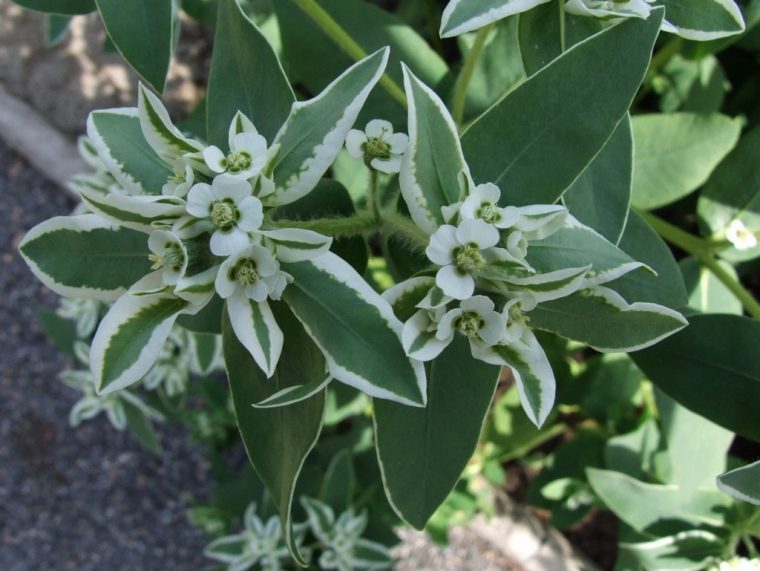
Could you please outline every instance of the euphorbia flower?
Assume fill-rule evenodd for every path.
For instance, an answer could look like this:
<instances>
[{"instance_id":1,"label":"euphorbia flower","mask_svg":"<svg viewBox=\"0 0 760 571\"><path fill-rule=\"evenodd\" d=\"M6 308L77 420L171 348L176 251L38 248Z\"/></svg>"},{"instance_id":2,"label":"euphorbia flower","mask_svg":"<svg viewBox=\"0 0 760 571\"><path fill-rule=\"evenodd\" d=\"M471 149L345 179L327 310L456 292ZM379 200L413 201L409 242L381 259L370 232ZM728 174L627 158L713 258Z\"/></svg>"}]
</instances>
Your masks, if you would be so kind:
<instances>
[{"instance_id":1,"label":"euphorbia flower","mask_svg":"<svg viewBox=\"0 0 760 571\"><path fill-rule=\"evenodd\" d=\"M229 255L246 247L251 242L248 233L259 229L263 220L263 208L259 199L251 195L251 186L244 180L228 175L216 176L211 185L204 183L195 184L187 196L187 212L198 219L209 219L216 229L212 235L210 245L211 252L220 256Z\"/></svg>"},{"instance_id":2,"label":"euphorbia flower","mask_svg":"<svg viewBox=\"0 0 760 571\"><path fill-rule=\"evenodd\" d=\"M179 280L184 276L188 263L188 257L187 252L180 239L170 232L162 230L155 230L149 237L148 242L148 246L152 253L149 258L153 263L152 269L156 270L163 269L162 278L164 284L171 285L176 285Z\"/></svg>"},{"instance_id":3,"label":"euphorbia flower","mask_svg":"<svg viewBox=\"0 0 760 571\"><path fill-rule=\"evenodd\" d=\"M368 167L384 173L396 173L400 171L401 159L408 145L408 136L403 133L394 133L392 124L386 120L374 119L367 124L364 131L353 129L349 132L346 138L346 148L349 154L357 158L362 158Z\"/></svg>"},{"instance_id":4,"label":"euphorbia flower","mask_svg":"<svg viewBox=\"0 0 760 571\"><path fill-rule=\"evenodd\" d=\"M225 155L223 151L217 147L212 145L203 150L203 158L209 169L218 174L225 173L246 180L259 175L271 157L275 149L268 149L266 140L257 130L251 121L239 111L231 123L228 139L230 151Z\"/></svg>"}]
</instances>

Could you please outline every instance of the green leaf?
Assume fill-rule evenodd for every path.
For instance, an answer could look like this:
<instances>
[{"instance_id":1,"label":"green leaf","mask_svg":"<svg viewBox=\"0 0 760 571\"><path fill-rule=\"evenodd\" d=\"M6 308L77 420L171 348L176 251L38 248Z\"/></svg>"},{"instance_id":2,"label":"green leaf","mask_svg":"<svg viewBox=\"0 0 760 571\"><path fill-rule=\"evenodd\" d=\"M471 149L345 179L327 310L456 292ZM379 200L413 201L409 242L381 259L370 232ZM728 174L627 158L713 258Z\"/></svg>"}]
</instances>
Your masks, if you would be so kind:
<instances>
[{"instance_id":1,"label":"green leaf","mask_svg":"<svg viewBox=\"0 0 760 571\"><path fill-rule=\"evenodd\" d=\"M560 12L555 2L550 2L523 13L519 17L519 26L518 30L519 48L525 70L529 76L532 75L562 54ZM565 49L573 46L603 29L603 25L601 21L595 18L581 17L570 14L564 12L565 36Z\"/></svg>"},{"instance_id":2,"label":"green leaf","mask_svg":"<svg viewBox=\"0 0 760 571\"><path fill-rule=\"evenodd\" d=\"M127 62L149 83L159 92L163 91L174 45L174 28L176 15L176 3L172 0L131 0L127 2L120 0L95 0L108 35Z\"/></svg>"},{"instance_id":3,"label":"green leaf","mask_svg":"<svg viewBox=\"0 0 760 571\"><path fill-rule=\"evenodd\" d=\"M307 262L282 264L282 270L294 276L294 282L284 290L283 298L324 353L331 373L335 378L370 395L418 406L425 403L425 374L421 364L406 357L400 342L401 324L393 314L390 305L373 290L347 263L330 252Z\"/></svg>"},{"instance_id":4,"label":"green leaf","mask_svg":"<svg viewBox=\"0 0 760 571\"><path fill-rule=\"evenodd\" d=\"M505 17L527 11L552 0L450 0L443 13L440 29L440 36L444 38L451 37L476 30Z\"/></svg>"},{"instance_id":5,"label":"green leaf","mask_svg":"<svg viewBox=\"0 0 760 571\"><path fill-rule=\"evenodd\" d=\"M95 0L13 0L15 3L28 9L48 13L69 15L86 14L95 11Z\"/></svg>"},{"instance_id":6,"label":"green leaf","mask_svg":"<svg viewBox=\"0 0 760 571\"><path fill-rule=\"evenodd\" d=\"M329 375L325 376L325 374L305 384L298 385L287 387L258 403L252 403L255 408L274 408L282 406L287 406L304 400L323 390L333 378Z\"/></svg>"},{"instance_id":7,"label":"green leaf","mask_svg":"<svg viewBox=\"0 0 760 571\"><path fill-rule=\"evenodd\" d=\"M306 565L293 537L291 513L296 483L306 458L316 443L321 430L325 401L325 391L318 392L314 397L286 407L270 410L253 408L251 404L266 399L278 391L302 382L304 378L314 378L324 373L325 364L322 355L284 304L273 303L273 310L285 336L282 358L273 378L269 379L261 372L244 346L237 340L226 312L223 318L223 344L228 377L238 426L250 461L272 496L280 514L287 544L292 555L300 565Z\"/></svg>"},{"instance_id":8,"label":"green leaf","mask_svg":"<svg viewBox=\"0 0 760 571\"><path fill-rule=\"evenodd\" d=\"M635 157L633 187L633 203L637 208L649 210L661 207L688 195L706 181L713 170L737 143L741 128L740 122L720 114L702 115L687 113L639 115L633 118L633 127L635 146Z\"/></svg>"},{"instance_id":9,"label":"green leaf","mask_svg":"<svg viewBox=\"0 0 760 571\"><path fill-rule=\"evenodd\" d=\"M606 285L620 294L629 302L644 301L658 304L673 308L680 308L687 305L687 294L681 273L669 247L637 212L630 211L625 230L618 246L633 258L646 264L647 268L637 269Z\"/></svg>"},{"instance_id":10,"label":"green leaf","mask_svg":"<svg viewBox=\"0 0 760 571\"><path fill-rule=\"evenodd\" d=\"M71 320L60 317L55 311L42 307L37 310L37 316L40 327L57 348L59 350L76 359L76 354L74 350L74 344L78 339L76 322Z\"/></svg>"},{"instance_id":11,"label":"green leaf","mask_svg":"<svg viewBox=\"0 0 760 571\"><path fill-rule=\"evenodd\" d=\"M367 54L387 46L391 48L387 73L399 86L402 81L401 61L405 63L419 77L428 84L437 85L448 73L448 67L443 59L413 28L391 13L371 3L361 0L320 0L319 4L358 44ZM288 71L294 81L304 84L311 93L319 93L340 73L354 63L353 59L339 48L333 39L298 6L291 0L272 2L276 13L282 37L284 55ZM370 120L377 118L387 119L400 131L406 124L406 113L402 106L385 91L378 89L371 93L357 122L361 128Z\"/></svg>"},{"instance_id":12,"label":"green leaf","mask_svg":"<svg viewBox=\"0 0 760 571\"><path fill-rule=\"evenodd\" d=\"M670 536L643 543L622 543L619 548L633 555L642 568L650 570L685 571L700 571L725 553L726 545L720 538L713 534L702 530L689 530Z\"/></svg>"},{"instance_id":13,"label":"green leaf","mask_svg":"<svg viewBox=\"0 0 760 571\"><path fill-rule=\"evenodd\" d=\"M319 495L319 499L331 507L339 513L347 510L351 505L355 483L355 472L352 460L352 451L349 449L343 449L333 457L325 473Z\"/></svg>"},{"instance_id":14,"label":"green leaf","mask_svg":"<svg viewBox=\"0 0 760 571\"><path fill-rule=\"evenodd\" d=\"M105 300L115 300L130 286L150 271L149 252L145 235L125 228L121 228L95 215L80 215L49 219L30 230L19 245L22 256L37 277L51 290L65 297Z\"/></svg>"},{"instance_id":15,"label":"green leaf","mask_svg":"<svg viewBox=\"0 0 760 571\"><path fill-rule=\"evenodd\" d=\"M611 470L624 473L634 478L645 479L651 478L655 473L655 454L660 450L661 442L661 434L654 419L650 418L642 424L634 431L614 436L608 439L604 452L605 467Z\"/></svg>"},{"instance_id":16,"label":"green leaf","mask_svg":"<svg viewBox=\"0 0 760 571\"><path fill-rule=\"evenodd\" d=\"M717 486L723 492L733 497L756 505L760 505L760 461L735 469L720 475L717 479Z\"/></svg>"},{"instance_id":17,"label":"green leaf","mask_svg":"<svg viewBox=\"0 0 760 571\"><path fill-rule=\"evenodd\" d=\"M690 257L682 260L679 263L688 294L688 306L702 313L726 313L738 315L743 315L743 308L741 303L735 296L710 270L703 266L694 258ZM729 263L718 261L722 268L735 279L739 280L735 270Z\"/></svg>"},{"instance_id":18,"label":"green leaf","mask_svg":"<svg viewBox=\"0 0 760 571\"><path fill-rule=\"evenodd\" d=\"M243 12L236 0L221 0L219 7L213 54L209 78L207 101L207 126L209 143L227 149L229 125L237 112L242 111L254 124L259 132L271 143L288 116L295 97L275 52L256 26Z\"/></svg>"},{"instance_id":19,"label":"green leaf","mask_svg":"<svg viewBox=\"0 0 760 571\"><path fill-rule=\"evenodd\" d=\"M698 489L715 489L714 479L725 470L728 450L734 438L734 434L680 405L660 390L656 390L655 395L663 435L667 443L671 469L671 483L678 485L681 492L686 496L690 496Z\"/></svg>"},{"instance_id":20,"label":"green leaf","mask_svg":"<svg viewBox=\"0 0 760 571\"><path fill-rule=\"evenodd\" d=\"M585 343L601 352L632 352L651 346L682 329L688 324L681 314L673 310L656 304L640 302L629 304L614 291L603 287L595 287L558 300L542 303L528 314L532 326L555 333L561 336Z\"/></svg>"},{"instance_id":21,"label":"green leaf","mask_svg":"<svg viewBox=\"0 0 760 571\"><path fill-rule=\"evenodd\" d=\"M190 332L189 336L191 343L195 363L194 364L202 374L208 374L219 361L221 349L219 335L199 332Z\"/></svg>"},{"instance_id":22,"label":"green leaf","mask_svg":"<svg viewBox=\"0 0 760 571\"><path fill-rule=\"evenodd\" d=\"M657 3L666 7L666 22L663 29L676 33L687 39L699 41L713 40L740 33L746 28L741 11L733 0L661 0Z\"/></svg>"},{"instance_id":23,"label":"green leaf","mask_svg":"<svg viewBox=\"0 0 760 571\"><path fill-rule=\"evenodd\" d=\"M403 157L399 179L402 194L414 222L430 235L445 222L440 208L457 202L461 193L459 175L461 171L469 172L460 145L456 126L443 102L432 90L421 82L404 66L404 85L409 104L408 111L409 146Z\"/></svg>"},{"instance_id":24,"label":"green leaf","mask_svg":"<svg viewBox=\"0 0 760 571\"><path fill-rule=\"evenodd\" d=\"M172 174L171 170L158 156L148 144L143 135L137 109L126 108L114 110L92 112L88 118L87 127L88 135L102 162L128 194L161 194L162 188Z\"/></svg>"},{"instance_id":25,"label":"green leaf","mask_svg":"<svg viewBox=\"0 0 760 571\"><path fill-rule=\"evenodd\" d=\"M121 403L123 407L127 425L130 431L140 443L143 446L148 450L156 454L162 454L162 449L161 444L157 434L150 420L142 410L127 400L122 399Z\"/></svg>"},{"instance_id":26,"label":"green leaf","mask_svg":"<svg viewBox=\"0 0 760 571\"><path fill-rule=\"evenodd\" d=\"M124 388L140 380L150 369L157 359L178 315L187 309L188 305L186 301L164 293L145 295L135 295L131 292L143 290L154 276L151 275L137 283L130 291L118 299L100 323L92 343L90 355L90 363L98 394L107 394ZM150 286L157 285L154 279Z\"/></svg>"},{"instance_id":27,"label":"green leaf","mask_svg":"<svg viewBox=\"0 0 760 571\"><path fill-rule=\"evenodd\" d=\"M383 400L374 400L374 417L378 456L389 501L402 519L418 529L422 529L430 517L452 490L473 453L499 377L499 368L474 359L470 354L469 345L463 337L457 336L441 355L428 365L428 395L426 408L414 408Z\"/></svg>"},{"instance_id":28,"label":"green leaf","mask_svg":"<svg viewBox=\"0 0 760 571\"><path fill-rule=\"evenodd\" d=\"M277 191L267 199L273 205L281 205L293 202L309 193L334 161L344 144L346 135L353 125L369 93L380 78L387 64L389 49L384 48L353 65L337 78L317 96L309 100L293 104L290 115L273 142L281 146L275 160L273 176Z\"/></svg>"},{"instance_id":29,"label":"green leaf","mask_svg":"<svg viewBox=\"0 0 760 571\"><path fill-rule=\"evenodd\" d=\"M639 532L654 533L697 525L707 525L720 528L724 525L726 508L730 505L731 501L716 491L712 492L699 491L691 498L687 500L680 495L678 487L674 485L662 485L645 483L618 472L589 468L585 471L589 481L594 490L606 505L610 509L623 521ZM678 524L679 519L684 524Z\"/></svg>"},{"instance_id":30,"label":"green leaf","mask_svg":"<svg viewBox=\"0 0 760 571\"><path fill-rule=\"evenodd\" d=\"M654 85L660 96L660 109L667 114L680 110L706 114L717 112L722 108L726 92L730 86L719 61L715 56L709 56L696 60L687 59L677 53L664 66Z\"/></svg>"},{"instance_id":31,"label":"green leaf","mask_svg":"<svg viewBox=\"0 0 760 571\"><path fill-rule=\"evenodd\" d=\"M617 244L621 238L626 225L631 199L633 168L633 141L630 117L626 116L620 123L602 150L563 195L563 202L569 210L581 223L594 229L612 243Z\"/></svg>"},{"instance_id":32,"label":"green leaf","mask_svg":"<svg viewBox=\"0 0 760 571\"><path fill-rule=\"evenodd\" d=\"M760 340L760 322L746 317L727 315L695 315L690 317L690 326L657 346L632 355L635 361L653 382L672 398L684 406L718 424L760 442L760 427L757 421L760 416L760 354L756 349Z\"/></svg>"},{"instance_id":33,"label":"green leaf","mask_svg":"<svg viewBox=\"0 0 760 571\"><path fill-rule=\"evenodd\" d=\"M64 40L68 32L72 16L56 14L48 14L45 19L45 45L49 48L57 45Z\"/></svg>"},{"instance_id":34,"label":"green leaf","mask_svg":"<svg viewBox=\"0 0 760 571\"><path fill-rule=\"evenodd\" d=\"M503 189L503 202L516 205L554 203L600 152L627 112L649 64L652 48L660 26L662 12L656 9L648 20L630 19L612 27L576 45L505 96L470 126L462 136L462 143L468 163L477 182L494 182Z\"/></svg>"},{"instance_id":35,"label":"green leaf","mask_svg":"<svg viewBox=\"0 0 760 571\"><path fill-rule=\"evenodd\" d=\"M735 218L742 221L747 228L755 232L760 232L760 126L756 126L742 137L735 148L714 171L705 185L698 202L698 213L703 226L716 238L724 238L726 229ZM760 256L760 245L742 252L733 248L721 252L721 256L732 262L744 261Z\"/></svg>"},{"instance_id":36,"label":"green leaf","mask_svg":"<svg viewBox=\"0 0 760 571\"><path fill-rule=\"evenodd\" d=\"M218 295L214 295L210 301L197 313L193 315L182 315L178 320L179 325L191 331L195 332L211 334L221 334L222 313L224 309L224 302Z\"/></svg>"}]
</instances>

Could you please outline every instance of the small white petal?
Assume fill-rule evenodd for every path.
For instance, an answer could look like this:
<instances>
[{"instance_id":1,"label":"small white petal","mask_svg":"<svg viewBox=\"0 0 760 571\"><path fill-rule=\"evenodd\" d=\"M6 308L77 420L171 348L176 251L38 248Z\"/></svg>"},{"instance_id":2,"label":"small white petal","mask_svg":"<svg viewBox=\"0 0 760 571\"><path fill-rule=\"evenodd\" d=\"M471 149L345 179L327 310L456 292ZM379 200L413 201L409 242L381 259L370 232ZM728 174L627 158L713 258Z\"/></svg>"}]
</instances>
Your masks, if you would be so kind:
<instances>
[{"instance_id":1,"label":"small white petal","mask_svg":"<svg viewBox=\"0 0 760 571\"><path fill-rule=\"evenodd\" d=\"M388 174L398 173L400 171L402 156L395 155L388 159L373 158L370 165L378 171Z\"/></svg>"},{"instance_id":2,"label":"small white petal","mask_svg":"<svg viewBox=\"0 0 760 571\"><path fill-rule=\"evenodd\" d=\"M368 137L380 137L385 139L393 133L393 126L389 121L380 119L373 119L366 126L365 131Z\"/></svg>"},{"instance_id":3,"label":"small white petal","mask_svg":"<svg viewBox=\"0 0 760 571\"><path fill-rule=\"evenodd\" d=\"M246 297L255 301L260 302L264 301L268 295L268 289L264 281L261 280L253 284L246 285L244 289Z\"/></svg>"},{"instance_id":4,"label":"small white petal","mask_svg":"<svg viewBox=\"0 0 760 571\"><path fill-rule=\"evenodd\" d=\"M217 146L210 146L203 150L202 154L204 161L208 167L208 168L217 173L223 173L226 169L224 165L225 155Z\"/></svg>"},{"instance_id":5,"label":"small white petal","mask_svg":"<svg viewBox=\"0 0 760 571\"><path fill-rule=\"evenodd\" d=\"M232 258L228 258L221 266L215 280L215 289L221 298L225 299L231 296L234 292L236 288L236 282L230 280L229 275L231 269L234 265L235 260Z\"/></svg>"},{"instance_id":6,"label":"small white petal","mask_svg":"<svg viewBox=\"0 0 760 571\"><path fill-rule=\"evenodd\" d=\"M485 323L479 330L478 334L483 341L489 345L494 345L502 339L505 333L506 327L504 320L498 313L492 311L481 315Z\"/></svg>"},{"instance_id":7,"label":"small white petal","mask_svg":"<svg viewBox=\"0 0 760 571\"><path fill-rule=\"evenodd\" d=\"M482 203L479 197L475 194L472 194L466 198L461 205L459 212L462 218L472 220L476 219L476 211L480 208Z\"/></svg>"},{"instance_id":8,"label":"small white petal","mask_svg":"<svg viewBox=\"0 0 760 571\"><path fill-rule=\"evenodd\" d=\"M486 296L478 295L479 296L474 296L461 302L460 306L463 311L473 312L484 315L493 311L494 309L494 302Z\"/></svg>"},{"instance_id":9,"label":"small white petal","mask_svg":"<svg viewBox=\"0 0 760 571\"><path fill-rule=\"evenodd\" d=\"M257 198L252 196L248 196L241 201L238 205L238 209L240 214L240 218L236 224L239 228L247 232L251 232L259 229L263 220L263 207L261 201Z\"/></svg>"},{"instance_id":10,"label":"small white petal","mask_svg":"<svg viewBox=\"0 0 760 571\"><path fill-rule=\"evenodd\" d=\"M247 151L253 158L259 155L266 156L267 146L266 139L260 134L253 132L245 132L235 135L230 142L230 147L232 151Z\"/></svg>"},{"instance_id":11,"label":"small white petal","mask_svg":"<svg viewBox=\"0 0 760 571\"><path fill-rule=\"evenodd\" d=\"M212 193L216 199L231 198L235 204L240 204L241 201L252 194L252 189L249 183L245 180L235 176L225 174L215 177L212 183Z\"/></svg>"},{"instance_id":12,"label":"small white petal","mask_svg":"<svg viewBox=\"0 0 760 571\"><path fill-rule=\"evenodd\" d=\"M430 238L430 242L426 249L426 256L434 263L440 265L450 264L453 260L452 251L461 245L457 240L456 235L456 227L449 225L441 225Z\"/></svg>"},{"instance_id":13,"label":"small white petal","mask_svg":"<svg viewBox=\"0 0 760 571\"><path fill-rule=\"evenodd\" d=\"M441 207L441 211L444 221L448 224L455 223L460 211L462 205L461 201L450 205L446 205Z\"/></svg>"},{"instance_id":14,"label":"small white petal","mask_svg":"<svg viewBox=\"0 0 760 571\"><path fill-rule=\"evenodd\" d=\"M519 209L510 205L509 207L500 208L499 212L501 216L499 220L495 224L496 227L501 229L514 227L520 219Z\"/></svg>"},{"instance_id":15,"label":"small white petal","mask_svg":"<svg viewBox=\"0 0 760 571\"><path fill-rule=\"evenodd\" d=\"M480 219L474 220L463 220L456 229L456 238L460 244L476 243L481 250L495 246L498 242L500 237L497 229L493 226Z\"/></svg>"},{"instance_id":16,"label":"small white petal","mask_svg":"<svg viewBox=\"0 0 760 571\"><path fill-rule=\"evenodd\" d=\"M251 246L250 251L251 252L250 257L253 258L256 263L256 269L259 276L266 277L274 275L279 269L279 264L269 250L260 246Z\"/></svg>"},{"instance_id":17,"label":"small white petal","mask_svg":"<svg viewBox=\"0 0 760 571\"><path fill-rule=\"evenodd\" d=\"M178 243L179 241L169 232L162 230L156 230L151 233L148 240L148 247L152 253L161 256L165 253L167 243Z\"/></svg>"},{"instance_id":18,"label":"small white petal","mask_svg":"<svg viewBox=\"0 0 760 571\"><path fill-rule=\"evenodd\" d=\"M212 235L210 242L210 249L212 253L218 256L227 256L246 248L250 243L250 238L246 232L235 227L226 232L218 228Z\"/></svg>"},{"instance_id":19,"label":"small white petal","mask_svg":"<svg viewBox=\"0 0 760 571\"><path fill-rule=\"evenodd\" d=\"M436 333L436 338L443 340L447 339L451 340L453 337L455 332L453 323L455 319L461 316L463 312L461 308L456 308L447 312L441 319L438 324L438 327Z\"/></svg>"},{"instance_id":20,"label":"small white petal","mask_svg":"<svg viewBox=\"0 0 760 571\"><path fill-rule=\"evenodd\" d=\"M364 154L361 146L367 141L367 137L365 133L359 130L353 129L348 134L346 137L346 151L352 156L358 158L362 158Z\"/></svg>"},{"instance_id":21,"label":"small white petal","mask_svg":"<svg viewBox=\"0 0 760 571\"><path fill-rule=\"evenodd\" d=\"M191 188L187 197L187 204L186 209L188 213L197 218L205 218L209 216L211 203L214 201L214 197L211 186L205 183L198 183Z\"/></svg>"},{"instance_id":22,"label":"small white petal","mask_svg":"<svg viewBox=\"0 0 760 571\"><path fill-rule=\"evenodd\" d=\"M404 325L402 332L402 344L408 356L420 361L428 361L433 359L438 356L451 341L453 337L441 340L434 336L426 333L430 322L427 312L423 310L415 313ZM425 341L423 345L419 347L415 346L415 341L419 340L422 334Z\"/></svg>"},{"instance_id":23,"label":"small white petal","mask_svg":"<svg viewBox=\"0 0 760 571\"><path fill-rule=\"evenodd\" d=\"M436 284L443 290L445 294L455 299L462 300L469 298L474 293L474 280L472 276L468 274L461 275L453 265L449 265L441 268L436 275Z\"/></svg>"},{"instance_id":24,"label":"small white petal","mask_svg":"<svg viewBox=\"0 0 760 571\"><path fill-rule=\"evenodd\" d=\"M394 154L401 155L406 152L408 145L409 137L404 133L393 133L390 137L386 137L386 142L388 142L390 146L390 151Z\"/></svg>"}]
</instances>

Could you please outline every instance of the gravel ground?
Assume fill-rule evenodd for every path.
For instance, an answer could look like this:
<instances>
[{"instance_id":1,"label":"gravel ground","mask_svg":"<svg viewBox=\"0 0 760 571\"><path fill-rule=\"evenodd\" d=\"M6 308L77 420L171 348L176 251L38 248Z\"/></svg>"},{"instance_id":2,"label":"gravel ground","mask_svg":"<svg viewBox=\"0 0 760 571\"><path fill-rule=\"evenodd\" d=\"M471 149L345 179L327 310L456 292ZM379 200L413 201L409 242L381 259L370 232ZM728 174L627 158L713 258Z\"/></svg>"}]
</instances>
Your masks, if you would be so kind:
<instances>
[{"instance_id":1,"label":"gravel ground","mask_svg":"<svg viewBox=\"0 0 760 571\"><path fill-rule=\"evenodd\" d=\"M204 563L202 552L205 537L185 519L187 491L201 496L211 483L201 451L189 444L179 427L160 427L165 453L161 458L144 451L129 435L116 432L104 418L97 418L73 430L67 423L67 415L78 394L57 381L58 373L71 364L54 349L36 324L35 309L40 306L54 307L57 299L33 277L17 253L17 245L27 228L51 216L67 213L74 204L0 142L0 297L0 490L0 567L3 571L88 570L162 571L199 569Z\"/></svg>"}]
</instances>

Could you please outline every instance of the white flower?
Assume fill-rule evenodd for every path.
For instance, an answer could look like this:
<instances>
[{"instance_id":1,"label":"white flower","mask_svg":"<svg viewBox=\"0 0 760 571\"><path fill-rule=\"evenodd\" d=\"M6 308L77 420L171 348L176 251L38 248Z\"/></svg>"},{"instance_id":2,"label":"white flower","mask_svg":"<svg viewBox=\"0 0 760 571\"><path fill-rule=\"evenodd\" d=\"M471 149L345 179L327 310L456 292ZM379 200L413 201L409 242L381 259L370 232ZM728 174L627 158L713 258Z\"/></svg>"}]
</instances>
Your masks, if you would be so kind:
<instances>
[{"instance_id":1,"label":"white flower","mask_svg":"<svg viewBox=\"0 0 760 571\"><path fill-rule=\"evenodd\" d=\"M752 560L740 557L736 557L728 561L724 561L719 564L719 566L713 568L714 570L721 571L760 571L760 560L756 559Z\"/></svg>"},{"instance_id":2,"label":"white flower","mask_svg":"<svg viewBox=\"0 0 760 571\"><path fill-rule=\"evenodd\" d=\"M203 150L203 158L209 169L218 174L225 173L246 180L259 175L271 157L273 149L268 149L266 139L258 133L251 121L238 111L230 127L228 140L230 151L226 156L218 147L212 145Z\"/></svg>"},{"instance_id":3,"label":"white flower","mask_svg":"<svg viewBox=\"0 0 760 571\"><path fill-rule=\"evenodd\" d=\"M441 307L433 310L421 309L405 322L402 331L402 346L408 356L419 361L429 361L437 357L450 343L452 339L439 339L436 335L438 328L438 323L445 313L445 308Z\"/></svg>"},{"instance_id":4,"label":"white flower","mask_svg":"<svg viewBox=\"0 0 760 571\"><path fill-rule=\"evenodd\" d=\"M152 254L148 257L153 263L152 269L157 270L163 268L163 283L169 285L176 285L179 280L183 277L188 265L188 257L187 252L180 239L170 232L163 230L156 230L149 235L148 246Z\"/></svg>"},{"instance_id":5,"label":"white flower","mask_svg":"<svg viewBox=\"0 0 760 571\"><path fill-rule=\"evenodd\" d=\"M200 183L193 186L187 197L187 212L196 218L209 220L216 229L211 236L210 247L213 254L221 256L229 255L246 247L251 242L248 233L259 229L263 220L263 208L259 199L251 195L251 187L246 181L229 175L221 175L214 178L212 185Z\"/></svg>"},{"instance_id":6,"label":"white flower","mask_svg":"<svg viewBox=\"0 0 760 571\"><path fill-rule=\"evenodd\" d=\"M436 275L436 284L447 295L455 299L462 300L472 297L475 287L475 276L490 262L512 257L504 249L494 247L500 240L498 229L482 220L464 220L456 227L449 225L441 225L431 237L426 252L427 256L432 262L441 266Z\"/></svg>"},{"instance_id":7,"label":"white flower","mask_svg":"<svg viewBox=\"0 0 760 571\"><path fill-rule=\"evenodd\" d=\"M346 148L349 154L357 158L362 158L367 166L383 173L396 173L400 171L401 159L408 145L408 136L403 133L393 133L392 123L384 120L374 119L367 124L364 131L353 129L349 132L346 138Z\"/></svg>"},{"instance_id":8,"label":"white flower","mask_svg":"<svg viewBox=\"0 0 760 571\"><path fill-rule=\"evenodd\" d=\"M726 238L736 249L741 251L751 249L758 245L758 241L756 235L744 225L742 221L738 219L734 219L730 224L726 230Z\"/></svg>"},{"instance_id":9,"label":"white flower","mask_svg":"<svg viewBox=\"0 0 760 571\"><path fill-rule=\"evenodd\" d=\"M652 5L653 0L569 0L566 4L565 9L568 13L583 16L588 16L602 18L627 17L635 17L647 19L653 7Z\"/></svg>"},{"instance_id":10,"label":"white flower","mask_svg":"<svg viewBox=\"0 0 760 571\"><path fill-rule=\"evenodd\" d=\"M174 328L163 346L156 362L143 379L143 384L147 390L156 390L162 385L167 396L172 397L177 396L185 392L190 375L190 355L188 349L188 336L181 328Z\"/></svg>"},{"instance_id":11,"label":"white flower","mask_svg":"<svg viewBox=\"0 0 760 571\"><path fill-rule=\"evenodd\" d=\"M279 264L270 251L262 246L251 245L229 257L222 263L215 281L215 287L218 294L224 299L237 295L260 303L273 295L279 296L287 283L287 275L279 271Z\"/></svg>"},{"instance_id":12,"label":"white flower","mask_svg":"<svg viewBox=\"0 0 760 571\"><path fill-rule=\"evenodd\" d=\"M162 194L169 196L185 197L193 185L195 178L194 172L189 163L185 161L181 161L176 164L173 170L173 174L162 187Z\"/></svg>"},{"instance_id":13,"label":"white flower","mask_svg":"<svg viewBox=\"0 0 760 571\"><path fill-rule=\"evenodd\" d=\"M462 219L480 219L501 229L514 226L520 218L519 209L515 207L499 207L498 204L501 194L500 188L492 183L477 185L463 203L459 210Z\"/></svg>"}]
</instances>

